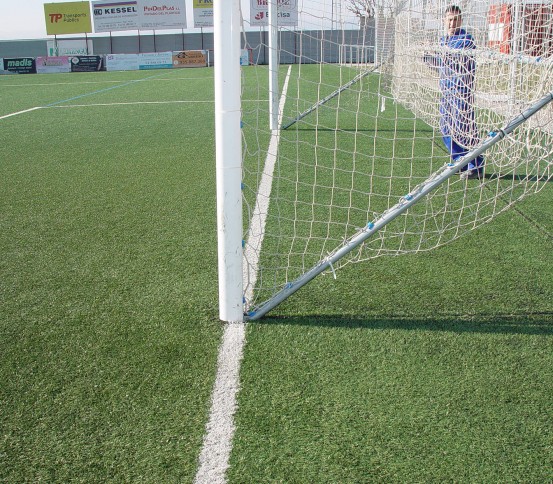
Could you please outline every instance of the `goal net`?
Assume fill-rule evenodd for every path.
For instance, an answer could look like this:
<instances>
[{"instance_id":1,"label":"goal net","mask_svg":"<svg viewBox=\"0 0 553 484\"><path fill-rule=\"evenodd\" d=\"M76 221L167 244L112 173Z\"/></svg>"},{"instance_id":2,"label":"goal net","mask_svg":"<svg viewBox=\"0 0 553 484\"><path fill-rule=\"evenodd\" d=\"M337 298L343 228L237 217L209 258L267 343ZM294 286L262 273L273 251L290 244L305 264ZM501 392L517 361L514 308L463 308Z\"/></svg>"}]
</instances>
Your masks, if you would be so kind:
<instances>
[{"instance_id":1,"label":"goal net","mask_svg":"<svg viewBox=\"0 0 553 484\"><path fill-rule=\"evenodd\" d=\"M459 2L461 13L448 11L444 1L278 0L277 15L268 16L273 25L261 23L274 2L241 2L242 46L251 50L255 65L241 68L241 101L244 311L247 319L257 319L321 272L333 273L344 265L386 255L397 255L429 250L450 242L488 222L530 193L538 192L553 175L553 41L553 9L550 1ZM270 123L278 116L278 127Z\"/></svg>"}]
</instances>

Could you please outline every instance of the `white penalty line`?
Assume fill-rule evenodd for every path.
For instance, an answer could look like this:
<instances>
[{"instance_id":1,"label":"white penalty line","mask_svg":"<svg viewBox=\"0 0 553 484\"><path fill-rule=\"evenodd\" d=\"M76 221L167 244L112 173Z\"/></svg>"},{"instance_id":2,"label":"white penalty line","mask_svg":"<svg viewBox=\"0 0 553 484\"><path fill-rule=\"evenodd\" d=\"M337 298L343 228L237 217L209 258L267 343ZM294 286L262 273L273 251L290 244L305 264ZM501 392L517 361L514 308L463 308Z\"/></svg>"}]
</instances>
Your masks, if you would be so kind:
<instances>
[{"instance_id":1,"label":"white penalty line","mask_svg":"<svg viewBox=\"0 0 553 484\"><path fill-rule=\"evenodd\" d=\"M245 341L246 323L228 323L225 328L222 342L219 349L216 378L213 391L211 408L199 460L199 467L194 480L195 484L226 484L226 477L235 429L234 416L237 406L236 402L240 384L239 375ZM281 131L276 130L272 135L257 198L255 209L250 226L259 229L254 231L250 228L244 258L248 257L249 264L244 264L244 268L249 267L249 281L246 299L251 299L257 275L258 251L262 244L266 217L272 185L273 174ZM282 122L282 116L291 69L291 65L288 70L279 105L279 127Z\"/></svg>"}]
</instances>

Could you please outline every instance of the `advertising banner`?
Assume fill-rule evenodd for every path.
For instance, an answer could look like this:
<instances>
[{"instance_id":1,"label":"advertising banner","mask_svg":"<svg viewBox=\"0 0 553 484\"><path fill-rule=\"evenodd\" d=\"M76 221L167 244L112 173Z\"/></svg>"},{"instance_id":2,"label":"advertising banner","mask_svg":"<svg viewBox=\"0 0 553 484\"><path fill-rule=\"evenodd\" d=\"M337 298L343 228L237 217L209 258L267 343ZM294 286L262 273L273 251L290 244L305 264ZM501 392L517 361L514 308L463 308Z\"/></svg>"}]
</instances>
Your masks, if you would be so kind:
<instances>
[{"instance_id":1,"label":"advertising banner","mask_svg":"<svg viewBox=\"0 0 553 484\"><path fill-rule=\"evenodd\" d=\"M139 21L140 29L147 30L178 29L186 28L186 8L184 0L139 0L139 6L140 14Z\"/></svg>"},{"instance_id":2,"label":"advertising banner","mask_svg":"<svg viewBox=\"0 0 553 484\"><path fill-rule=\"evenodd\" d=\"M74 56L70 58L71 72L89 72L100 71L102 68L102 56Z\"/></svg>"},{"instance_id":3,"label":"advertising banner","mask_svg":"<svg viewBox=\"0 0 553 484\"><path fill-rule=\"evenodd\" d=\"M162 52L160 53L146 53L138 54L138 68L141 70L155 69L168 68L172 68L172 52Z\"/></svg>"},{"instance_id":4,"label":"advertising banner","mask_svg":"<svg viewBox=\"0 0 553 484\"><path fill-rule=\"evenodd\" d=\"M60 56L83 55L89 55L93 54L93 43L91 39L86 40L84 39L74 39L72 40L67 40L47 41L47 48L48 56Z\"/></svg>"},{"instance_id":5,"label":"advertising banner","mask_svg":"<svg viewBox=\"0 0 553 484\"><path fill-rule=\"evenodd\" d=\"M30 57L23 58L3 58L3 70L8 71L11 73L19 74L23 74L36 73L36 66L35 59Z\"/></svg>"},{"instance_id":6,"label":"advertising banner","mask_svg":"<svg viewBox=\"0 0 553 484\"><path fill-rule=\"evenodd\" d=\"M181 29L186 28L186 8L184 0L141 0L117 1L111 2L103 0L92 1L94 28L95 33L114 31L135 30L148 30Z\"/></svg>"},{"instance_id":7,"label":"advertising banner","mask_svg":"<svg viewBox=\"0 0 553 484\"><path fill-rule=\"evenodd\" d=\"M200 50L198 51L183 51L173 52L172 60L173 62L173 67L177 68L196 67L207 67L207 52L204 50Z\"/></svg>"},{"instance_id":8,"label":"advertising banner","mask_svg":"<svg viewBox=\"0 0 553 484\"><path fill-rule=\"evenodd\" d=\"M79 2L51 3L44 4L44 8L46 27L47 35L73 34L80 33L91 33L92 29L90 13L90 5L88 1L83 1Z\"/></svg>"},{"instance_id":9,"label":"advertising banner","mask_svg":"<svg viewBox=\"0 0 553 484\"><path fill-rule=\"evenodd\" d=\"M297 26L298 22L298 5L297 0L278 0L278 26ZM250 26L267 26L269 11L268 0L251 0L250 9Z\"/></svg>"},{"instance_id":10,"label":"advertising banner","mask_svg":"<svg viewBox=\"0 0 553 484\"><path fill-rule=\"evenodd\" d=\"M209 27L213 27L213 0L193 0L194 26L196 28Z\"/></svg>"},{"instance_id":11,"label":"advertising banner","mask_svg":"<svg viewBox=\"0 0 553 484\"><path fill-rule=\"evenodd\" d=\"M58 56L54 57L36 57L36 72L40 74L51 73L66 73L71 71L70 63L68 56Z\"/></svg>"},{"instance_id":12,"label":"advertising banner","mask_svg":"<svg viewBox=\"0 0 553 484\"><path fill-rule=\"evenodd\" d=\"M94 31L98 33L103 32L131 30L139 30L139 9L137 0L123 1L116 1L112 2L106 1L98 0L92 2L92 7L94 26Z\"/></svg>"},{"instance_id":13,"label":"advertising banner","mask_svg":"<svg viewBox=\"0 0 553 484\"><path fill-rule=\"evenodd\" d=\"M111 54L106 56L106 71L117 71L138 70L139 63L137 54Z\"/></svg>"}]
</instances>

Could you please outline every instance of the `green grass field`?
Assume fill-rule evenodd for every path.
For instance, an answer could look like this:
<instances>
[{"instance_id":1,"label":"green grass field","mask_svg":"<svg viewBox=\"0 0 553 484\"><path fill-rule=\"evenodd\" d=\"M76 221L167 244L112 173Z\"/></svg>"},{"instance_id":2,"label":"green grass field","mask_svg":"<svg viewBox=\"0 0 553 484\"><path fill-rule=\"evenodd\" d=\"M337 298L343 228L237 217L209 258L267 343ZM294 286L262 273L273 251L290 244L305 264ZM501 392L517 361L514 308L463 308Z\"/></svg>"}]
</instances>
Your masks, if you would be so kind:
<instances>
[{"instance_id":1,"label":"green grass field","mask_svg":"<svg viewBox=\"0 0 553 484\"><path fill-rule=\"evenodd\" d=\"M213 93L213 72L209 69L0 77L0 301L0 482L192 482L196 473L216 370L217 353L223 327L218 320ZM384 257L343 268L336 276L320 276L262 320L248 324L234 440L227 478L230 483L298 482L551 482L553 473L553 190L550 183L539 193L470 234L434 251L398 257ZM254 82L253 69L244 69L244 83Z\"/></svg>"}]
</instances>

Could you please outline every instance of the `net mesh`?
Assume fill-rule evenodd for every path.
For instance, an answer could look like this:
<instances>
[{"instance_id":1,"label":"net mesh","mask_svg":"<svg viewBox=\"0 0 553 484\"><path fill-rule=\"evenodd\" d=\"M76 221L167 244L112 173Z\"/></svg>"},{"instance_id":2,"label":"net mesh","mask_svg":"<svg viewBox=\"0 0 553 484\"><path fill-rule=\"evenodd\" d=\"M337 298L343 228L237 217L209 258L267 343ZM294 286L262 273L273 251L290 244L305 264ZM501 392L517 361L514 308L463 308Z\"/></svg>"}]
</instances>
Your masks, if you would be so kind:
<instances>
[{"instance_id":1,"label":"net mesh","mask_svg":"<svg viewBox=\"0 0 553 484\"><path fill-rule=\"evenodd\" d=\"M258 65L243 67L242 99L245 230L245 276L246 310L254 309L348 243L355 234L387 212L422 183L439 175L451 164L475 148L540 99L553 92L553 10L550 2L495 4L488 2L462 2L462 21L450 35L445 31L446 4L441 2L393 2L395 10L380 4L375 18L360 17L353 11L360 3L349 0L283 1L279 11L297 8L297 25L279 25L278 53L281 100L279 112L282 128L277 134L269 129L269 68L263 64L269 50L266 27L252 32L251 17L244 19L244 42ZM528 194L537 192L551 179L553 166L553 105L549 104L455 175L334 264L333 268L376 257L429 250L449 242L489 221Z\"/></svg>"}]
</instances>

